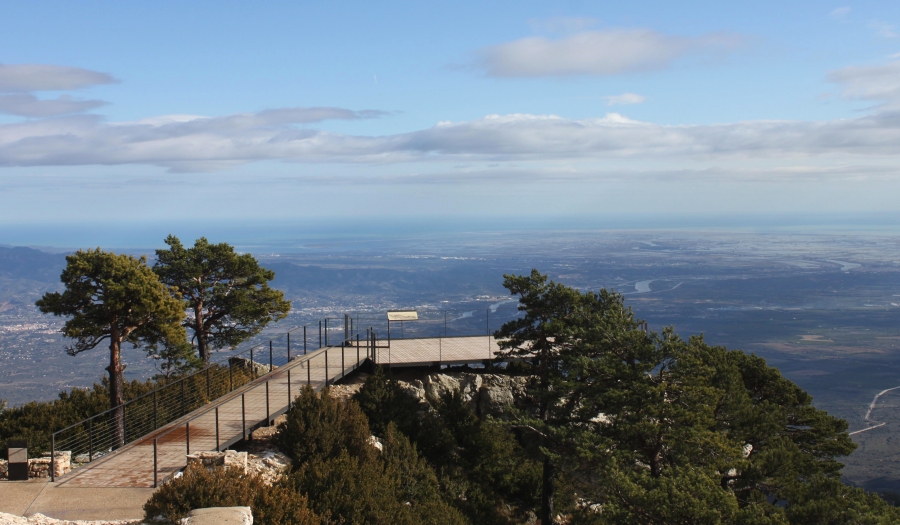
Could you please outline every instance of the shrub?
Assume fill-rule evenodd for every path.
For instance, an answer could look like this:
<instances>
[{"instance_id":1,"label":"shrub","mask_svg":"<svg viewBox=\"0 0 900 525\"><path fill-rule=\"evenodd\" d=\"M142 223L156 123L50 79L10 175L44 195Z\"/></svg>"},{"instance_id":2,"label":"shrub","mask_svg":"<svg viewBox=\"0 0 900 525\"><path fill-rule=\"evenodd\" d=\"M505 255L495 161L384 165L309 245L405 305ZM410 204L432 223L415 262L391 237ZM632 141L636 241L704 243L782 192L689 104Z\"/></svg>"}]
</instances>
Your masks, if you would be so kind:
<instances>
[{"instance_id":1,"label":"shrub","mask_svg":"<svg viewBox=\"0 0 900 525\"><path fill-rule=\"evenodd\" d=\"M356 403L346 403L330 396L328 387L318 394L309 386L305 386L300 392L287 415L286 421L279 425L275 438L276 445L291 458L295 466L311 461L324 461L338 456L343 450L355 457L368 457L376 452L370 443L370 435L366 418Z\"/></svg>"},{"instance_id":2,"label":"shrub","mask_svg":"<svg viewBox=\"0 0 900 525\"><path fill-rule=\"evenodd\" d=\"M343 449L336 457L306 462L291 475L290 479L297 491L306 495L315 511L334 522L350 525L372 524L377 525L451 525L467 523L466 519L455 509L442 499L437 477L432 469L417 453L414 446L390 425L386 432L382 455L353 456Z\"/></svg>"},{"instance_id":3,"label":"shrub","mask_svg":"<svg viewBox=\"0 0 900 525\"><path fill-rule=\"evenodd\" d=\"M419 408L418 402L401 389L397 382L387 377L380 367L376 367L375 371L369 378L354 398L368 418L370 428L373 434L379 436L384 436L389 423L393 423L401 432L410 437L417 436L422 425L418 412Z\"/></svg>"},{"instance_id":4,"label":"shrub","mask_svg":"<svg viewBox=\"0 0 900 525\"><path fill-rule=\"evenodd\" d=\"M321 523L321 519L308 507L306 498L283 484L267 485L258 474L245 474L239 469L192 467L187 469L182 477L170 481L158 489L144 506L145 520L149 521L159 516L173 523L178 523L193 509L213 507L250 506L255 523L262 525L311 525Z\"/></svg>"}]
</instances>

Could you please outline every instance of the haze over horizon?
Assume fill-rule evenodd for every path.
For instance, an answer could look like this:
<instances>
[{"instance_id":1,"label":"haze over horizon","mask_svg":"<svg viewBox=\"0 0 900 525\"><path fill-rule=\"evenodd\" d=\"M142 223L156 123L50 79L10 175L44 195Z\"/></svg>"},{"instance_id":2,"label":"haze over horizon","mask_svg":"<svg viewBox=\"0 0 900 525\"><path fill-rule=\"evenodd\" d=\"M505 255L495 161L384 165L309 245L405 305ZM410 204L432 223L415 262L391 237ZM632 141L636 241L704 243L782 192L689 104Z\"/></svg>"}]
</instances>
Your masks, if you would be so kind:
<instances>
[{"instance_id":1,"label":"haze over horizon","mask_svg":"<svg viewBox=\"0 0 900 525\"><path fill-rule=\"evenodd\" d=\"M596 227L717 227L724 222L790 225L893 222L900 180L900 5L872 1L827 5L817 2L671 3L646 1L611 6L582 3L462 2L440 5L399 2L304 5L282 2L253 5L238 3L7 3L0 8L0 223L10 230L68 225L201 224L366 224L377 216L397 225L430 217L432 225L499 220ZM53 244L45 234L14 244Z\"/></svg>"}]
</instances>

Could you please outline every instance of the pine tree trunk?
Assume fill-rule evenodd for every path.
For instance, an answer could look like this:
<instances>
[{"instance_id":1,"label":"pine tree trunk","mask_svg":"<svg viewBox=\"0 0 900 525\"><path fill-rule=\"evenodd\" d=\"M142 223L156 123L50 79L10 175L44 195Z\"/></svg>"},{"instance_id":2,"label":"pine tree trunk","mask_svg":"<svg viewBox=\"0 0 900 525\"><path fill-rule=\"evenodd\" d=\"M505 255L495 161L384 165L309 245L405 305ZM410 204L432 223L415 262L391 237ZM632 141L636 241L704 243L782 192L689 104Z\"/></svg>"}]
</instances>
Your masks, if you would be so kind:
<instances>
[{"instance_id":1,"label":"pine tree trunk","mask_svg":"<svg viewBox=\"0 0 900 525\"><path fill-rule=\"evenodd\" d=\"M542 483L542 494L540 519L542 525L549 525L553 523L553 516L554 512L553 505L553 499L555 488L555 468L548 456L545 456L543 464Z\"/></svg>"},{"instance_id":2,"label":"pine tree trunk","mask_svg":"<svg viewBox=\"0 0 900 525\"><path fill-rule=\"evenodd\" d=\"M210 352L206 335L203 329L202 305L195 306L194 319L194 325L193 329L197 340L198 350L199 357L202 359L204 367L208 366L210 361Z\"/></svg>"},{"instance_id":3,"label":"pine tree trunk","mask_svg":"<svg viewBox=\"0 0 900 525\"><path fill-rule=\"evenodd\" d=\"M124 369L121 360L121 344L116 334L112 334L109 348L110 350L110 363L107 369L109 375L110 401L110 408L114 409L112 413L113 435L113 447L119 447L125 444L124 395L123 391L124 387L123 375Z\"/></svg>"}]
</instances>

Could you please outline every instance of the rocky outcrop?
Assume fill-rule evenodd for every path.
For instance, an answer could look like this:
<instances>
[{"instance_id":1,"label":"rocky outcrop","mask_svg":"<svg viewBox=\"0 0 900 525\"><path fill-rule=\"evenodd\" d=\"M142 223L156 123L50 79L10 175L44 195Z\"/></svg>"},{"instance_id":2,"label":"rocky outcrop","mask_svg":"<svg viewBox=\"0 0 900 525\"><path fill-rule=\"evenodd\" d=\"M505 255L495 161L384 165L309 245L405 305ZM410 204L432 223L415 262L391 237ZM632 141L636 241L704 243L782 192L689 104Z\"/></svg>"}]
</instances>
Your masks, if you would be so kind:
<instances>
[{"instance_id":1,"label":"rocky outcrop","mask_svg":"<svg viewBox=\"0 0 900 525\"><path fill-rule=\"evenodd\" d=\"M240 469L245 473L255 473L260 475L265 483L271 485L280 479L282 474L290 464L290 459L282 453L274 450L261 451L257 454L242 451L227 450L222 452L212 451L197 452L186 456L188 467L202 466L207 468L226 467L235 467Z\"/></svg>"},{"instance_id":2,"label":"rocky outcrop","mask_svg":"<svg viewBox=\"0 0 900 525\"><path fill-rule=\"evenodd\" d=\"M221 452L215 451L206 451L190 454L186 456L186 462L188 466L202 466L207 468L224 467L235 467L241 469L245 474L248 470L248 453L231 450L226 450Z\"/></svg>"},{"instance_id":3,"label":"rocky outcrop","mask_svg":"<svg viewBox=\"0 0 900 525\"><path fill-rule=\"evenodd\" d=\"M527 377L490 374L457 373L453 374L431 374L420 380L415 380L410 382L398 381L399 386L408 394L418 400L423 409L429 409L442 398L453 393L459 393L463 402L467 403L479 416L487 416L502 417L509 412L509 408L515 405L522 406L526 400L525 390L531 378Z\"/></svg>"},{"instance_id":4,"label":"rocky outcrop","mask_svg":"<svg viewBox=\"0 0 900 525\"><path fill-rule=\"evenodd\" d=\"M247 460L248 470L260 475L265 483L269 485L273 484L279 480L290 464L290 459L283 453L276 451L267 451L260 454L249 454Z\"/></svg>"}]
</instances>

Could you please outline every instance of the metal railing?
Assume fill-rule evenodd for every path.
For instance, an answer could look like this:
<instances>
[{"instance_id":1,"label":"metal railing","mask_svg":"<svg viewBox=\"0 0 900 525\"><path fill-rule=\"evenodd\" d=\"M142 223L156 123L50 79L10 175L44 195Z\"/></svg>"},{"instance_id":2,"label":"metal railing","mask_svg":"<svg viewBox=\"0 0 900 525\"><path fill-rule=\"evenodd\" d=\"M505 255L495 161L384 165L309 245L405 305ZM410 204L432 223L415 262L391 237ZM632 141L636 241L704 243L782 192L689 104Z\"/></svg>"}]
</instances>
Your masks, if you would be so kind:
<instances>
[{"instance_id":1,"label":"metal railing","mask_svg":"<svg viewBox=\"0 0 900 525\"><path fill-rule=\"evenodd\" d=\"M376 348L388 348L385 343L380 344L373 331L367 330L364 340L359 335L341 342L340 346L329 346L295 358L285 366L275 369L241 388L229 398L221 400L212 407L196 411L183 421L163 432L152 436L153 454L153 487L157 486L184 467L186 455L191 455L191 450L220 451L239 441L244 440L258 427L271 425L276 417L288 411L296 394L305 386L319 390L358 368L367 360L374 360ZM191 427L204 429L199 437L191 438Z\"/></svg>"},{"instance_id":2,"label":"metal railing","mask_svg":"<svg viewBox=\"0 0 900 525\"><path fill-rule=\"evenodd\" d=\"M259 376L285 365L298 355L308 354L316 341L305 325L242 351L228 355L186 376L176 379L157 389L127 401L122 405L107 410L51 434L51 459L59 449L70 451L72 471L90 463L170 423L250 382Z\"/></svg>"},{"instance_id":3,"label":"metal railing","mask_svg":"<svg viewBox=\"0 0 900 525\"><path fill-rule=\"evenodd\" d=\"M72 470L88 464L121 448L127 444L142 440L156 431L264 376L268 390L273 377L286 380L286 400L290 398L297 382L290 372L298 367L306 372L306 383L321 389L330 379L328 371L340 368L341 376L347 371L346 364L351 361L353 370L368 358L374 363L390 365L396 361L390 340L417 340L421 348L412 350L427 356L420 364L439 364L443 362L443 347L455 344L483 330L486 336L516 315L498 315L494 309L460 311L420 310L418 321L388 321L386 317L361 314L322 318L315 324L295 328L277 337L230 355L164 386L51 434L51 459L59 449L71 451ZM290 404L286 403L274 412L266 409L264 418L250 418L251 427L288 410ZM483 356L478 351L471 359L490 360L495 349L489 338ZM185 448L190 449L190 423L185 421ZM215 449L232 444L235 440L223 442L216 438ZM329 333L340 340L339 346L329 345ZM191 421L212 412L212 408L191 417ZM315 385L313 370L324 375ZM161 437L171 434L172 430L153 439L155 448ZM341 357L340 364L327 356L336 356L339 349ZM51 481L55 480L54 464L51 468ZM376 338L375 333L386 334L383 340ZM217 421L215 426L218 437L220 428Z\"/></svg>"}]
</instances>

